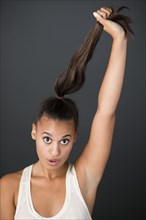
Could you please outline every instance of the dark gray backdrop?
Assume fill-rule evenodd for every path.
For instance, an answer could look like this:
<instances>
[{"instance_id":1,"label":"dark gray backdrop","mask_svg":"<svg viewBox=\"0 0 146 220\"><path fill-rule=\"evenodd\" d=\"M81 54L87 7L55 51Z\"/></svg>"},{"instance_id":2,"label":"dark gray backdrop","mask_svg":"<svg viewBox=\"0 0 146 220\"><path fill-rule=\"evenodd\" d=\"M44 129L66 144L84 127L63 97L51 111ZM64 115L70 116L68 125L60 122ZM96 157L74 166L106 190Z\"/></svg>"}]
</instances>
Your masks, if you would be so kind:
<instances>
[{"instance_id":1,"label":"dark gray backdrop","mask_svg":"<svg viewBox=\"0 0 146 220\"><path fill-rule=\"evenodd\" d=\"M96 21L91 13L102 6L117 6L126 5L132 10L127 13L134 19L133 29L136 35L135 39L128 42L128 50L125 80L121 97L118 107L116 124L111 155L104 175L99 187L93 215L94 219L105 220L142 220L145 212L145 169L144 165L145 153L145 67L145 25L145 15L146 9L144 1L87 1L1 1L1 153L1 175L21 169L37 160L35 149L35 144L31 139L30 135L32 123L40 101L50 95L54 95L53 85L56 78L66 67L72 55L81 44L89 31ZM71 96L77 103L80 113L80 118L79 137L71 155L69 159L73 162L80 152L88 138L91 122L96 109L97 101L97 96L100 86L107 64L112 41L108 34L104 33L96 49L93 59L89 64L86 73L87 78L83 89Z\"/></svg>"}]
</instances>

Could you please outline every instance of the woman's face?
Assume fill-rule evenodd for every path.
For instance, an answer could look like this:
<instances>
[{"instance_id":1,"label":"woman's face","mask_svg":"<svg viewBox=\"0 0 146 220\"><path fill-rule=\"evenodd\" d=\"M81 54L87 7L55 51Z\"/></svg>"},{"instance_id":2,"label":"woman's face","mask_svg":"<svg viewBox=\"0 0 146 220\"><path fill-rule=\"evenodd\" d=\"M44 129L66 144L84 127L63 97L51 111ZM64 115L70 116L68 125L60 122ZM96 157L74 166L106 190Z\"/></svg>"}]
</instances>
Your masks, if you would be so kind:
<instances>
[{"instance_id":1,"label":"woman's face","mask_svg":"<svg viewBox=\"0 0 146 220\"><path fill-rule=\"evenodd\" d=\"M48 169L56 169L60 167L65 163L68 158L71 151L76 138L76 134L74 126L74 122L73 120L63 121L56 119L49 118L46 116L42 116L35 126L35 124L33 124L32 129L32 138L37 141L36 142L36 148L39 160L44 167Z\"/></svg>"}]
</instances>

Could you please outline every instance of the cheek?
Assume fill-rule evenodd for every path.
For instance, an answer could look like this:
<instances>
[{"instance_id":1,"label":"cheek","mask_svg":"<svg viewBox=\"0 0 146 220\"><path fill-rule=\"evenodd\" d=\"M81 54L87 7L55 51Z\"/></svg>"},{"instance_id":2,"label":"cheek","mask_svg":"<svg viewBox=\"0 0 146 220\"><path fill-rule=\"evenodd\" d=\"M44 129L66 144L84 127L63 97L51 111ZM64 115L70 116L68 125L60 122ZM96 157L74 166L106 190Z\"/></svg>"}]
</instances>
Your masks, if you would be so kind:
<instances>
[{"instance_id":1,"label":"cheek","mask_svg":"<svg viewBox=\"0 0 146 220\"><path fill-rule=\"evenodd\" d=\"M69 145L71 146L67 146L64 150L63 148L62 152L64 156L68 156L70 153L73 147L73 145Z\"/></svg>"},{"instance_id":2,"label":"cheek","mask_svg":"<svg viewBox=\"0 0 146 220\"><path fill-rule=\"evenodd\" d=\"M36 141L36 150L38 155L41 155L45 154L45 148L42 142L43 141Z\"/></svg>"}]
</instances>

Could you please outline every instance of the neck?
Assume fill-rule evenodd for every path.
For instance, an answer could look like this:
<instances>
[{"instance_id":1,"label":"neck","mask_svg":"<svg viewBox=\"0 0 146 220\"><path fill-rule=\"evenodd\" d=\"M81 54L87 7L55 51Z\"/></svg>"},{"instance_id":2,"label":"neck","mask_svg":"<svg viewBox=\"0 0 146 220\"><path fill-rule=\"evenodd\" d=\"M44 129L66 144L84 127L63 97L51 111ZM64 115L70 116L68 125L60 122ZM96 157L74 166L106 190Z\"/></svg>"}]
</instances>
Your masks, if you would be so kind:
<instances>
[{"instance_id":1,"label":"neck","mask_svg":"<svg viewBox=\"0 0 146 220\"><path fill-rule=\"evenodd\" d=\"M38 162L33 165L32 175L34 176L38 176L48 179L52 180L61 176L65 175L68 168L68 164L67 162L62 165L62 166L57 169L48 169L44 166L43 165L39 160Z\"/></svg>"}]
</instances>

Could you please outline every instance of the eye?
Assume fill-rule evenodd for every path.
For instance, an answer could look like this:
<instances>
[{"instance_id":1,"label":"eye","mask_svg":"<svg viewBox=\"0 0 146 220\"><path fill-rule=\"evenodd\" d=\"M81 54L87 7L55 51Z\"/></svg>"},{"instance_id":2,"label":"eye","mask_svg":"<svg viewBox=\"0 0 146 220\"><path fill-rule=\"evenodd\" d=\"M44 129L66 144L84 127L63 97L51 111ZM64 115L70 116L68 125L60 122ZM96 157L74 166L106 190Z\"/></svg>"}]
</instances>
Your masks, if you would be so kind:
<instances>
[{"instance_id":1,"label":"eye","mask_svg":"<svg viewBox=\"0 0 146 220\"><path fill-rule=\"evenodd\" d=\"M51 138L47 137L44 137L43 140L45 143L50 144L52 142Z\"/></svg>"},{"instance_id":2,"label":"eye","mask_svg":"<svg viewBox=\"0 0 146 220\"><path fill-rule=\"evenodd\" d=\"M61 144L66 145L70 142L69 141L68 139L63 139L61 142Z\"/></svg>"}]
</instances>

